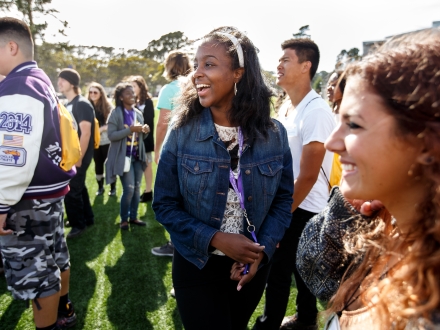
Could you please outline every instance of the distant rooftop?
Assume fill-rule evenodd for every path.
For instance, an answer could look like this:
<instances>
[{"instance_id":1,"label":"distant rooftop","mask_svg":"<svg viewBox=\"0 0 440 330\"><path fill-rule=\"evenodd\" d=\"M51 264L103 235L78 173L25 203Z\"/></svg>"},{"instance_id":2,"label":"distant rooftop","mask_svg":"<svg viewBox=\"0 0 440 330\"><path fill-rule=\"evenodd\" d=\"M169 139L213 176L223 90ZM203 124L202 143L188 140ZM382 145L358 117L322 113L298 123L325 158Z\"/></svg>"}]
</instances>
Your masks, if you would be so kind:
<instances>
[{"instance_id":1,"label":"distant rooftop","mask_svg":"<svg viewBox=\"0 0 440 330\"><path fill-rule=\"evenodd\" d=\"M387 40L393 37L397 37L412 33L418 32L431 29L434 28L440 28L440 21L433 21L431 27L412 31L407 32L389 36L385 37L386 38L382 40L370 41L364 41L363 44L363 56L364 56L371 52L375 47L379 46L385 42Z\"/></svg>"}]
</instances>

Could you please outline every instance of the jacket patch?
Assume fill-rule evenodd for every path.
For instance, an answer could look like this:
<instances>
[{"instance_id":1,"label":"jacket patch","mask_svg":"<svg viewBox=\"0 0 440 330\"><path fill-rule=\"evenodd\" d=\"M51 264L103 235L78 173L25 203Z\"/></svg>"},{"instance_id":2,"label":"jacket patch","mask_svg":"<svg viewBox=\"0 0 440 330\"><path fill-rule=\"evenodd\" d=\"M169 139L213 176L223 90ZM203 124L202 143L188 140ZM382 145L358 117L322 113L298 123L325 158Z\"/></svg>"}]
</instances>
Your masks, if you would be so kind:
<instances>
[{"instance_id":1,"label":"jacket patch","mask_svg":"<svg viewBox=\"0 0 440 330\"><path fill-rule=\"evenodd\" d=\"M3 112L0 115L0 131L14 132L18 132L28 134L32 131L32 116L28 114Z\"/></svg>"},{"instance_id":2,"label":"jacket patch","mask_svg":"<svg viewBox=\"0 0 440 330\"><path fill-rule=\"evenodd\" d=\"M0 165L2 165L20 167L24 166L26 163L26 159L27 153L25 149L23 148L18 148L5 146L1 145L3 146L0 146Z\"/></svg>"},{"instance_id":3,"label":"jacket patch","mask_svg":"<svg viewBox=\"0 0 440 330\"><path fill-rule=\"evenodd\" d=\"M3 142L2 145L7 146L18 147L22 147L23 145L23 136L16 135L12 135L4 134L3 138Z\"/></svg>"},{"instance_id":4,"label":"jacket patch","mask_svg":"<svg viewBox=\"0 0 440 330\"><path fill-rule=\"evenodd\" d=\"M48 158L52 160L52 161L55 165L59 166L60 163L62 159L61 154L62 149L61 148L59 144L59 142L56 142L52 145L51 143L48 148L45 148L48 154Z\"/></svg>"}]
</instances>

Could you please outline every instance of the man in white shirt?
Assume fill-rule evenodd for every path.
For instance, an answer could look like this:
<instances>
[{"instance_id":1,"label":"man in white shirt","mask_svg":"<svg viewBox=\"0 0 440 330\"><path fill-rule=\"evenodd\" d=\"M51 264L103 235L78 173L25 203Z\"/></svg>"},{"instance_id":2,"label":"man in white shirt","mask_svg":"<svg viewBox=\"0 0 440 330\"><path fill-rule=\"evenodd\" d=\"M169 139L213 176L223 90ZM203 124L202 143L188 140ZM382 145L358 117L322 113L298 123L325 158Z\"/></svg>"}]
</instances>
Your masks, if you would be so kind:
<instances>
[{"instance_id":1,"label":"man in white shirt","mask_svg":"<svg viewBox=\"0 0 440 330\"><path fill-rule=\"evenodd\" d=\"M285 90L289 97L281 107L279 111L278 118L286 128L293 160L294 182L294 191L292 209L292 220L273 258L273 262L266 288L266 301L264 315L259 316L253 329L290 329L313 330L317 329L317 316L316 299L303 282L296 269L296 253L300 236L307 221L326 206L329 193L329 184L328 180L331 170L333 154L325 150L324 143L332 131L335 125L331 110L327 104L311 87L311 81L317 70L319 62L319 50L316 44L309 39L291 39L282 43L282 53L277 70L277 84ZM294 316L283 318L287 307L290 291L292 273L294 274L298 293L296 302L297 306L297 312Z\"/></svg>"}]
</instances>

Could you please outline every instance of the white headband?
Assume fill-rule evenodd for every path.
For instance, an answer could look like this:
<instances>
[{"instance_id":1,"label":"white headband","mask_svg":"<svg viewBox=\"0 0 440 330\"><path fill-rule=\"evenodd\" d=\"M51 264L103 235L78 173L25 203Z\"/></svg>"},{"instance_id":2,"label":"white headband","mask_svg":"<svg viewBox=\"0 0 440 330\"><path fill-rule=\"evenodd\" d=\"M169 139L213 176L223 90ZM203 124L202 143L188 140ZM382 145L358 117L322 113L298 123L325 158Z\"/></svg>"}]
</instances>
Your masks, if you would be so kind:
<instances>
[{"instance_id":1,"label":"white headband","mask_svg":"<svg viewBox=\"0 0 440 330\"><path fill-rule=\"evenodd\" d=\"M236 49L239 61L239 63L240 67L244 68L244 60L243 51L241 45L236 37L228 33L217 32L217 34L223 35L227 37L234 45Z\"/></svg>"}]
</instances>

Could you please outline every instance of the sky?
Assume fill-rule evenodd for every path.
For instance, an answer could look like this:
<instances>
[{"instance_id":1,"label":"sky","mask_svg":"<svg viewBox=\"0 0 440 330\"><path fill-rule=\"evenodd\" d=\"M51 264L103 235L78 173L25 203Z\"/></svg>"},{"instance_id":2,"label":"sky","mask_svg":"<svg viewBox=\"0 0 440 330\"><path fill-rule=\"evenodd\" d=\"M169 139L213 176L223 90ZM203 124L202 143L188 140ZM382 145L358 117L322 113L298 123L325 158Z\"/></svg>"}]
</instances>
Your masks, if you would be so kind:
<instances>
[{"instance_id":1,"label":"sky","mask_svg":"<svg viewBox=\"0 0 440 330\"><path fill-rule=\"evenodd\" d=\"M302 25L309 25L311 38L318 44L321 54L321 59L318 71L332 71L336 61L336 57L342 49L359 48L362 54L362 41L380 40L391 35L431 27L433 21L440 21L440 0L332 0L287 1L277 0L223 0L219 1L185 0L53 0L51 5L59 11L58 18L69 21L69 28L66 30L68 37L52 36L61 26L54 20L48 20L49 26L46 39L51 42L68 41L72 44L106 46L129 49L145 49L150 41L170 32L181 31L191 39L199 38L218 26L231 25L245 32L260 51L259 56L263 69L270 71L275 71L281 52L280 44L297 32Z\"/></svg>"}]
</instances>

